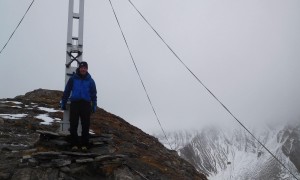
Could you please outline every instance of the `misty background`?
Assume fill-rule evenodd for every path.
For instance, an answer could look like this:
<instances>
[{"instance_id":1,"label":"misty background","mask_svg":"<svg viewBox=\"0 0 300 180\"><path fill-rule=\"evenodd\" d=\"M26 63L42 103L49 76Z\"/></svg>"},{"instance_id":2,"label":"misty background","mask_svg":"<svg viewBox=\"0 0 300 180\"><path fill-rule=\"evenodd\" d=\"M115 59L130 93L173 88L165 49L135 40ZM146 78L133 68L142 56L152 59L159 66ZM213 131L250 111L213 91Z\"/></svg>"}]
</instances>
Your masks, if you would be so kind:
<instances>
[{"instance_id":1,"label":"misty background","mask_svg":"<svg viewBox=\"0 0 300 180\"><path fill-rule=\"evenodd\" d=\"M234 0L193 0L189 1L171 0L144 0L140 1L132 0L135 5L198 78L228 107L238 119L247 126L259 125L265 122L273 123L300 120L300 32L300 0L246 0L242 1ZM207 125L214 124L231 126L238 124L182 65L161 41L126 0L112 0L115 9L136 63L162 125L166 131L201 128ZM130 123L149 133L160 129L136 72L128 52L108 1L88 0L85 4L83 60L89 62L89 71L96 83L98 92L98 106L123 118ZM0 55L0 98L11 98L39 88L58 90L63 90L66 55L68 0L43 0L35 2L6 48ZM2 48L29 6L32 0L0 0L0 48Z\"/></svg>"}]
</instances>

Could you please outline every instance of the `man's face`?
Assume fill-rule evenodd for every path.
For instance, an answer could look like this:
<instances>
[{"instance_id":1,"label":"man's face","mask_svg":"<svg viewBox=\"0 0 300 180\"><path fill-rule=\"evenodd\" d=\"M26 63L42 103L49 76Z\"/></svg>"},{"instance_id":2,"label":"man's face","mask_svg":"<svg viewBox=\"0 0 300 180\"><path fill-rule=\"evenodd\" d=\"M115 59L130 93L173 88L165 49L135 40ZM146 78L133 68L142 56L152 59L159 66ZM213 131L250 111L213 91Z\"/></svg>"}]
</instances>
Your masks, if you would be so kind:
<instances>
[{"instance_id":1,"label":"man's face","mask_svg":"<svg viewBox=\"0 0 300 180\"><path fill-rule=\"evenodd\" d=\"M79 71L81 75L86 75L87 73L87 68L83 66L84 67L80 67Z\"/></svg>"}]
</instances>

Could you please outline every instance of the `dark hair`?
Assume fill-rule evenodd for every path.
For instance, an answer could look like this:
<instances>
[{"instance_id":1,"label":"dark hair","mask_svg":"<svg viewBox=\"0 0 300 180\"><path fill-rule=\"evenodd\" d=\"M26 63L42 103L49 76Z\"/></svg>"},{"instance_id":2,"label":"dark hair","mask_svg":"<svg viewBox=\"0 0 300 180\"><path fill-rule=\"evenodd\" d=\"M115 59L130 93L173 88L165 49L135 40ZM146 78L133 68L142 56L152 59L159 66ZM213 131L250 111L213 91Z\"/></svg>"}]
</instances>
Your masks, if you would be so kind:
<instances>
[{"instance_id":1,"label":"dark hair","mask_svg":"<svg viewBox=\"0 0 300 180\"><path fill-rule=\"evenodd\" d=\"M88 66L87 62L83 61L79 63L79 68L84 67L88 68Z\"/></svg>"}]
</instances>

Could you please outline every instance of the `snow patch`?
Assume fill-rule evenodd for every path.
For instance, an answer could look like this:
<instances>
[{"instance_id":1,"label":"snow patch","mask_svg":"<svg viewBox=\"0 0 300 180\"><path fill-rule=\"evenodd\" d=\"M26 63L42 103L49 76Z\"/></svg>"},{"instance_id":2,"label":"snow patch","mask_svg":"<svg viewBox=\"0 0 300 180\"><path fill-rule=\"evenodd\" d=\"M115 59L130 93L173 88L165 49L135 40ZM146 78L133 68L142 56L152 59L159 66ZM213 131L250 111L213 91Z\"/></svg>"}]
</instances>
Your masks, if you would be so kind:
<instances>
[{"instance_id":1,"label":"snow patch","mask_svg":"<svg viewBox=\"0 0 300 180\"><path fill-rule=\"evenodd\" d=\"M37 108L40 110L42 110L48 112L59 112L59 110L56 110L53 108L39 107Z\"/></svg>"},{"instance_id":2,"label":"snow patch","mask_svg":"<svg viewBox=\"0 0 300 180\"><path fill-rule=\"evenodd\" d=\"M12 107L21 109L23 107L17 106L10 106Z\"/></svg>"},{"instance_id":3,"label":"snow patch","mask_svg":"<svg viewBox=\"0 0 300 180\"><path fill-rule=\"evenodd\" d=\"M95 134L93 130L90 129L89 131L89 135L90 134L94 135Z\"/></svg>"},{"instance_id":4,"label":"snow patch","mask_svg":"<svg viewBox=\"0 0 300 180\"><path fill-rule=\"evenodd\" d=\"M14 101L0 101L0 103L9 103L20 104L24 104L22 102Z\"/></svg>"},{"instance_id":5,"label":"snow patch","mask_svg":"<svg viewBox=\"0 0 300 180\"><path fill-rule=\"evenodd\" d=\"M55 121L54 119L48 116L48 114L41 114L37 116L34 117L36 118L45 121L40 123L42 124L47 125L49 125Z\"/></svg>"},{"instance_id":6,"label":"snow patch","mask_svg":"<svg viewBox=\"0 0 300 180\"><path fill-rule=\"evenodd\" d=\"M27 116L27 114L0 114L0 117L7 119L19 119L23 118Z\"/></svg>"},{"instance_id":7,"label":"snow patch","mask_svg":"<svg viewBox=\"0 0 300 180\"><path fill-rule=\"evenodd\" d=\"M18 143L19 144L12 143L10 144L4 143L4 145L8 145L14 147L27 147L29 146L21 143L20 144Z\"/></svg>"}]
</instances>

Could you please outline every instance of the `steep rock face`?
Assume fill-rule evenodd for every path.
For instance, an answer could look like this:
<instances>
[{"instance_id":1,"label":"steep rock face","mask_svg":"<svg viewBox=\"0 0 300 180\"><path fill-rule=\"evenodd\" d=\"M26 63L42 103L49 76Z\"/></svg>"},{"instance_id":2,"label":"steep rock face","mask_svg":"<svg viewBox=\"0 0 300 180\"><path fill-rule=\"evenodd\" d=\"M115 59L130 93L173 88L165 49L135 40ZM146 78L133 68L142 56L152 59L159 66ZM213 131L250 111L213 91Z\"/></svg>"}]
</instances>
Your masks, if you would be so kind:
<instances>
[{"instance_id":1,"label":"steep rock face","mask_svg":"<svg viewBox=\"0 0 300 180\"><path fill-rule=\"evenodd\" d=\"M183 148L179 150L181 156L193 164L197 168L199 172L202 172L212 179L293 179L293 176L274 159L255 139L242 129L233 129L229 131L224 131L220 129L211 127L200 131L192 140L192 141ZM282 126L280 127L266 127L259 130L253 131L255 135L265 146L269 148L272 153L295 175L300 179L299 164L299 128L289 128Z\"/></svg>"},{"instance_id":2,"label":"steep rock face","mask_svg":"<svg viewBox=\"0 0 300 180\"><path fill-rule=\"evenodd\" d=\"M288 126L283 130L278 133L278 141L282 143L283 143L282 148L283 153L288 157L298 170L300 173L300 125L296 126Z\"/></svg>"},{"instance_id":3,"label":"steep rock face","mask_svg":"<svg viewBox=\"0 0 300 180\"><path fill-rule=\"evenodd\" d=\"M63 92L39 89L12 99L0 99L0 179L91 179L207 179L204 175L199 173L192 165L178 156L176 152L167 149L155 138L143 132L139 129L131 125L121 118L105 111L99 107L91 118L91 129L93 133L90 140L91 146L88 153L76 152L69 152L70 147L68 137L58 133L59 123L62 118L62 113L59 109L58 104Z\"/></svg>"},{"instance_id":4,"label":"steep rock face","mask_svg":"<svg viewBox=\"0 0 300 180\"><path fill-rule=\"evenodd\" d=\"M233 153L228 147L232 145L228 139L221 133L216 129L212 128L203 131L196 135L190 143L180 150L179 150L182 157L183 157L193 164L201 171L208 175L217 173L219 169L225 169L226 165L229 161L228 155Z\"/></svg>"}]
</instances>

